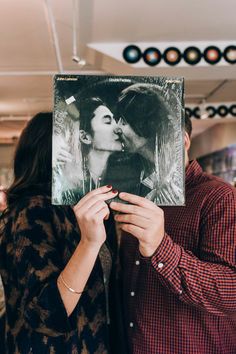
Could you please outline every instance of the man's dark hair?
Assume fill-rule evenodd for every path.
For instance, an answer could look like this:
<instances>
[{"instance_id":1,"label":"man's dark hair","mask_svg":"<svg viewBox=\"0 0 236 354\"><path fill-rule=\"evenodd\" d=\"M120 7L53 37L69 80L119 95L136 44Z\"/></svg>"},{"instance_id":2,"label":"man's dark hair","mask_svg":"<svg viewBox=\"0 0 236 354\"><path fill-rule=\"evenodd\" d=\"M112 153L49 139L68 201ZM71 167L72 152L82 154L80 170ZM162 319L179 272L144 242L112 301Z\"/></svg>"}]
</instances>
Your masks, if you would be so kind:
<instances>
[{"instance_id":1,"label":"man's dark hair","mask_svg":"<svg viewBox=\"0 0 236 354\"><path fill-rule=\"evenodd\" d=\"M52 177L51 173L52 167L52 113L38 113L30 120L22 132L15 150L14 163L13 169L14 179L12 184L7 191L7 203L9 208L26 195L43 194L50 195Z\"/></svg>"},{"instance_id":2,"label":"man's dark hair","mask_svg":"<svg viewBox=\"0 0 236 354\"><path fill-rule=\"evenodd\" d=\"M188 134L190 138L191 137L192 129L192 122L188 114L186 112L185 115L185 130Z\"/></svg>"},{"instance_id":3,"label":"man's dark hair","mask_svg":"<svg viewBox=\"0 0 236 354\"><path fill-rule=\"evenodd\" d=\"M161 95L158 89L154 87L154 85L142 83L136 83L122 90L118 99L118 112L119 116L124 118L124 119L134 130L138 135L147 138L155 136L158 129L167 123L167 119L170 112Z\"/></svg>"}]
</instances>

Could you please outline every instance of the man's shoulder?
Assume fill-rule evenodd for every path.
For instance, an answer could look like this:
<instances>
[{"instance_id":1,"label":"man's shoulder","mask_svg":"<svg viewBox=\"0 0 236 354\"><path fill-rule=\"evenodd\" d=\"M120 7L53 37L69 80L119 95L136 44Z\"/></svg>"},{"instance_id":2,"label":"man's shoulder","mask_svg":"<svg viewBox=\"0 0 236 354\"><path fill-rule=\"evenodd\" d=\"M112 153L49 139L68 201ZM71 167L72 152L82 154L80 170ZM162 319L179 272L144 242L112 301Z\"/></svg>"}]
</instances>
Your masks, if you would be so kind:
<instances>
[{"instance_id":1,"label":"man's shoulder","mask_svg":"<svg viewBox=\"0 0 236 354\"><path fill-rule=\"evenodd\" d=\"M201 179L200 177L198 188L199 194L201 194L202 195L203 205L208 206L213 206L217 204L219 202L228 201L226 202L232 204L236 203L236 189L231 185L221 178L207 173L206 172L202 172Z\"/></svg>"},{"instance_id":2,"label":"man's shoulder","mask_svg":"<svg viewBox=\"0 0 236 354\"><path fill-rule=\"evenodd\" d=\"M201 185L206 188L215 192L219 192L220 191L225 194L231 193L235 194L236 190L232 185L221 178L217 176L209 174L205 172L202 172L201 181Z\"/></svg>"}]
</instances>

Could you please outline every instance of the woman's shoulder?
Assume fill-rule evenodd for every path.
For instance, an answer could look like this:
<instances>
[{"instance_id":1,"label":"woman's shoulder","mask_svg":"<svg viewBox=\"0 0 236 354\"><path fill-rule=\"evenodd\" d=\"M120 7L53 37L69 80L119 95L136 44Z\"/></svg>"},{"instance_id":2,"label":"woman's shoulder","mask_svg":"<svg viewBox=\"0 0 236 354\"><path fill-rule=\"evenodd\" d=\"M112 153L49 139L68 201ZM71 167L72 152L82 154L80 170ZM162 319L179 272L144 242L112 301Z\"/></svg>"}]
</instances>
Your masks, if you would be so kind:
<instances>
[{"instance_id":1,"label":"woman's shoulder","mask_svg":"<svg viewBox=\"0 0 236 354\"><path fill-rule=\"evenodd\" d=\"M10 212L10 217L17 228L22 226L26 227L30 227L34 224L51 223L59 225L63 223L67 217L70 212L64 207L57 205L52 205L50 196L38 195L30 196L21 198L16 204Z\"/></svg>"},{"instance_id":2,"label":"woman's shoulder","mask_svg":"<svg viewBox=\"0 0 236 354\"><path fill-rule=\"evenodd\" d=\"M46 196L40 195L36 195L32 196L26 196L22 197L16 201L14 207L13 205L10 211L9 209L9 213L15 220L18 219L27 219L34 218L34 216L39 215L39 214L43 216L44 214L46 215L51 213L51 211L50 198Z\"/></svg>"},{"instance_id":3,"label":"woman's shoulder","mask_svg":"<svg viewBox=\"0 0 236 354\"><path fill-rule=\"evenodd\" d=\"M54 205L51 204L51 198L39 195L27 198L22 198L21 202L17 202L15 208L11 210L4 225L2 225L0 236L1 240L0 241L5 243L14 242L17 240L20 242L41 242L42 240L46 240L54 245L57 240L66 238L73 232L79 233L73 211L70 207L66 207Z\"/></svg>"},{"instance_id":4,"label":"woman's shoulder","mask_svg":"<svg viewBox=\"0 0 236 354\"><path fill-rule=\"evenodd\" d=\"M60 205L56 205L52 204L51 197L46 195L34 195L32 196L26 196L21 198L16 202L14 207L11 209L15 211L15 212L19 212L23 210L29 210L33 212L35 211L36 212L40 210L42 211L49 212L49 211L54 212L66 212L67 207Z\"/></svg>"},{"instance_id":5,"label":"woman's shoulder","mask_svg":"<svg viewBox=\"0 0 236 354\"><path fill-rule=\"evenodd\" d=\"M19 208L30 208L39 207L43 208L47 207L51 205L51 199L49 196L45 195L33 195L31 196L27 195L23 197L22 197L17 201L16 206Z\"/></svg>"}]
</instances>

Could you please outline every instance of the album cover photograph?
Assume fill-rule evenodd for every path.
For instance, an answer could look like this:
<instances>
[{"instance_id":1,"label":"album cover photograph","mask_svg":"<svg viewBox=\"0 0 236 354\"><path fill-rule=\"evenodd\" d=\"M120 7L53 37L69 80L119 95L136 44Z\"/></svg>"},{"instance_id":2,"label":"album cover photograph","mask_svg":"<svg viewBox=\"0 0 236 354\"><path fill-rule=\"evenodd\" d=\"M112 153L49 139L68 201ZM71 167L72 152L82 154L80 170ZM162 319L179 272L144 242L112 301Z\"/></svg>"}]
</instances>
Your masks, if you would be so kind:
<instances>
[{"instance_id":1,"label":"album cover photograph","mask_svg":"<svg viewBox=\"0 0 236 354\"><path fill-rule=\"evenodd\" d=\"M144 197L161 206L184 205L185 201L184 178L185 171L184 160L184 106L183 97L184 85L183 78L161 77L128 76L56 75L54 79L53 145L52 168L52 203L62 205L74 205L85 195L92 190L104 185L110 185L119 191L124 191Z\"/></svg>"}]
</instances>

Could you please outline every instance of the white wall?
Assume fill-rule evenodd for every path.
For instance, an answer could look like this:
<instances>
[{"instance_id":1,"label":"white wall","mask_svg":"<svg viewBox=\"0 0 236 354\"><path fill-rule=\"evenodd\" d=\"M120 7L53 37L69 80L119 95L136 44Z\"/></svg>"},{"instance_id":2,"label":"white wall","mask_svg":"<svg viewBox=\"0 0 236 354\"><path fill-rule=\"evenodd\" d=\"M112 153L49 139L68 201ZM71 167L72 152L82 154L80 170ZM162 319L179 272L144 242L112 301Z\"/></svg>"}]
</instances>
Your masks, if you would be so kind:
<instances>
[{"instance_id":1,"label":"white wall","mask_svg":"<svg viewBox=\"0 0 236 354\"><path fill-rule=\"evenodd\" d=\"M12 164L14 154L15 146L11 144L1 144L0 147L0 167L10 167Z\"/></svg>"},{"instance_id":2,"label":"white wall","mask_svg":"<svg viewBox=\"0 0 236 354\"><path fill-rule=\"evenodd\" d=\"M224 148L232 144L236 144L236 122L229 122L231 123L224 124L218 123L220 124L215 125L211 128L208 129L201 134L197 135L192 141L190 152L190 159L194 159Z\"/></svg>"}]
</instances>

